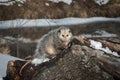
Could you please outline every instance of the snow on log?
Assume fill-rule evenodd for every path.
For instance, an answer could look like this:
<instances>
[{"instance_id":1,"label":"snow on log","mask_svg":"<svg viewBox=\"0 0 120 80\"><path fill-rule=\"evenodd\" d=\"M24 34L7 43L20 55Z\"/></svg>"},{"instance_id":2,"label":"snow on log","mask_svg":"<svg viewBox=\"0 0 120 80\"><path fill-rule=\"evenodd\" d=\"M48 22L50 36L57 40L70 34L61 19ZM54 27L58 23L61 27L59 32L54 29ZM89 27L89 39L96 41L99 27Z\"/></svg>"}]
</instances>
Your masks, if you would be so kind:
<instances>
[{"instance_id":1,"label":"snow on log","mask_svg":"<svg viewBox=\"0 0 120 80\"><path fill-rule=\"evenodd\" d=\"M5 55L1 53L0 54L0 78L3 77L7 76L6 75L6 72L8 61L13 60L18 60L25 61L23 59L17 58L9 55Z\"/></svg>"}]
</instances>

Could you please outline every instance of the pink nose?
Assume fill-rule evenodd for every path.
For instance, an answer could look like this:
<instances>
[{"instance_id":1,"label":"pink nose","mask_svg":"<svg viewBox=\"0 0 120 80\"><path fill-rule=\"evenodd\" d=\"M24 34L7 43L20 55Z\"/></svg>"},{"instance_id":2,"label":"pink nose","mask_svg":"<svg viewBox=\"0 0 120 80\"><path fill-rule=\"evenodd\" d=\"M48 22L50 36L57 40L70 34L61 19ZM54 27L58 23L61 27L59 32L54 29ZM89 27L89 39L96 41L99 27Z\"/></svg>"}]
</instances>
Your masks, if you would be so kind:
<instances>
[{"instance_id":1,"label":"pink nose","mask_svg":"<svg viewBox=\"0 0 120 80\"><path fill-rule=\"evenodd\" d=\"M63 39L66 41L68 41L68 39L66 38Z\"/></svg>"}]
</instances>

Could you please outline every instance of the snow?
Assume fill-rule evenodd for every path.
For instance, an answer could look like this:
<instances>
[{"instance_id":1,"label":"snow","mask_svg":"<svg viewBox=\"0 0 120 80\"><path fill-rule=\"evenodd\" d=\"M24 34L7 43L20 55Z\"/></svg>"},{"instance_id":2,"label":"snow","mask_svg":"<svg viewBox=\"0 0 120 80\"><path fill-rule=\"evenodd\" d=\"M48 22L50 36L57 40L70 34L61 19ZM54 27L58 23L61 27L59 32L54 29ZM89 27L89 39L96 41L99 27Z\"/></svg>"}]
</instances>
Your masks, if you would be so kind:
<instances>
[{"instance_id":1,"label":"snow","mask_svg":"<svg viewBox=\"0 0 120 80\"><path fill-rule=\"evenodd\" d=\"M68 17L70 18L55 19L18 19L12 20L0 21L0 28L4 28L4 29L9 28L13 27L11 28L24 27L34 27L32 26L37 27L53 26L59 26L63 25L61 26L66 25L74 25L81 24L90 23L102 21L113 21L120 22L120 17L116 18L112 18L98 17L84 18L78 18Z\"/></svg>"},{"instance_id":2,"label":"snow","mask_svg":"<svg viewBox=\"0 0 120 80\"><path fill-rule=\"evenodd\" d=\"M32 65L33 63L36 67L37 65L50 60L51 59L46 58L44 59L40 58L36 58L32 60Z\"/></svg>"},{"instance_id":3,"label":"snow","mask_svg":"<svg viewBox=\"0 0 120 80\"><path fill-rule=\"evenodd\" d=\"M45 3L46 6L49 6L49 3Z\"/></svg>"},{"instance_id":4,"label":"snow","mask_svg":"<svg viewBox=\"0 0 120 80\"><path fill-rule=\"evenodd\" d=\"M72 0L48 0L56 3L63 2L69 5L72 3Z\"/></svg>"},{"instance_id":5,"label":"snow","mask_svg":"<svg viewBox=\"0 0 120 80\"><path fill-rule=\"evenodd\" d=\"M0 5L2 5L9 6L14 4L15 3L19 4L17 5L20 6L23 4L25 4L23 3L27 1L25 0L0 0Z\"/></svg>"},{"instance_id":6,"label":"snow","mask_svg":"<svg viewBox=\"0 0 120 80\"><path fill-rule=\"evenodd\" d=\"M90 40L90 44L91 42L90 47L91 47L98 50L101 50L109 54L119 57L118 53L110 50L108 47L103 48L102 43L98 42L99 41Z\"/></svg>"},{"instance_id":7,"label":"snow","mask_svg":"<svg viewBox=\"0 0 120 80\"><path fill-rule=\"evenodd\" d=\"M0 40L1 42L0 41L1 44L14 43L18 42L29 43L35 43L33 42L37 43L39 40L40 39L32 40L29 38L25 38L23 37L17 38L10 36L6 36L4 37Z\"/></svg>"},{"instance_id":8,"label":"snow","mask_svg":"<svg viewBox=\"0 0 120 80\"><path fill-rule=\"evenodd\" d=\"M13 60L18 60L25 61L22 59L11 56L7 55L4 55L0 53L0 78L3 77L7 76L6 75L6 73L8 61Z\"/></svg>"},{"instance_id":9,"label":"snow","mask_svg":"<svg viewBox=\"0 0 120 80\"><path fill-rule=\"evenodd\" d=\"M111 0L94 0L94 2L101 6L101 5L105 5Z\"/></svg>"},{"instance_id":10,"label":"snow","mask_svg":"<svg viewBox=\"0 0 120 80\"><path fill-rule=\"evenodd\" d=\"M25 43L30 43L35 41L30 40L32 39L26 38L20 37L22 38L18 38L18 41L21 41Z\"/></svg>"},{"instance_id":11,"label":"snow","mask_svg":"<svg viewBox=\"0 0 120 80\"><path fill-rule=\"evenodd\" d=\"M19 4L17 5L20 6L22 5L20 4L25 4L23 3L27 1L25 0L0 0L0 5L2 5L9 6L14 4L15 3ZM72 0L49 0L47 1L51 1L55 3L63 2L69 5L74 1ZM111 0L94 0L95 3L101 6L101 5L105 5ZM47 6L49 5L45 3ZM87 0L82 0L85 1Z\"/></svg>"},{"instance_id":12,"label":"snow","mask_svg":"<svg viewBox=\"0 0 120 80\"><path fill-rule=\"evenodd\" d=\"M89 46L95 49L101 49L102 47L102 43L92 40L90 40L91 45Z\"/></svg>"},{"instance_id":13,"label":"snow","mask_svg":"<svg viewBox=\"0 0 120 80\"><path fill-rule=\"evenodd\" d=\"M3 80L1 77L0 80Z\"/></svg>"},{"instance_id":14,"label":"snow","mask_svg":"<svg viewBox=\"0 0 120 80\"><path fill-rule=\"evenodd\" d=\"M92 34L82 34L85 36L89 38L98 37L98 38L103 37L118 37L116 34L110 33L104 30L98 30L96 31Z\"/></svg>"}]
</instances>

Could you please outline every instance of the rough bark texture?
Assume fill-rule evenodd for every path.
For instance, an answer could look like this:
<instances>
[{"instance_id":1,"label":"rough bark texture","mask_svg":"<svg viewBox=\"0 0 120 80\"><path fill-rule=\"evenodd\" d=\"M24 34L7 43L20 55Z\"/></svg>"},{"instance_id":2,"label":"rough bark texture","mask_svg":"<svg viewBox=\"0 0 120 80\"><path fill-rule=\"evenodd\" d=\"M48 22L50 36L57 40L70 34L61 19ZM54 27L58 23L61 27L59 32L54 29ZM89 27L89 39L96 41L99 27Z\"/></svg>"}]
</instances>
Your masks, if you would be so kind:
<instances>
[{"instance_id":1,"label":"rough bark texture","mask_svg":"<svg viewBox=\"0 0 120 80\"><path fill-rule=\"evenodd\" d=\"M19 74L21 67L27 62L19 61L10 61L8 65L8 69L7 71L8 73L5 79L6 80L115 80L120 79L120 58L118 57L111 56L101 51L93 49L83 45L83 43L89 45L89 41L87 39L83 38L84 42L80 43L78 42L82 39L78 39L77 37L77 40L73 40L72 46L67 49L66 49L54 58L47 62L40 64L36 66L30 63L29 62L27 66L25 66L21 73L21 75Z\"/></svg>"}]
</instances>

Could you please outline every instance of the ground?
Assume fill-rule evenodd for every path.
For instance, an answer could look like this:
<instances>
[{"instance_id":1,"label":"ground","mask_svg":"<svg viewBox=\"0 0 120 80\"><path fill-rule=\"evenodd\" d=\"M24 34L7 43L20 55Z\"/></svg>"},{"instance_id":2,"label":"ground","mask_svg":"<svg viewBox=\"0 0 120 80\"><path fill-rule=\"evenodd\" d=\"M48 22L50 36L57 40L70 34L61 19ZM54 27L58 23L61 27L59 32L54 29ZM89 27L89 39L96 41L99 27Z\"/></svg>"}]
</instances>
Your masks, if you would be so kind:
<instances>
[{"instance_id":1,"label":"ground","mask_svg":"<svg viewBox=\"0 0 120 80\"><path fill-rule=\"evenodd\" d=\"M26 0L26 4L25 2L22 6L18 6L18 4L16 3L11 6L4 6L0 5L0 20L16 19L19 18L30 19L47 18L57 18L74 17L81 17L83 18L96 16L111 17L119 17L120 13L120 1L118 0L110 0L110 2L108 4L100 6L97 4L92 0L73 0L73 2L69 5L65 3L61 2L57 3L54 3L50 1L46 0ZM46 6L46 3L50 5L48 6Z\"/></svg>"}]
</instances>

